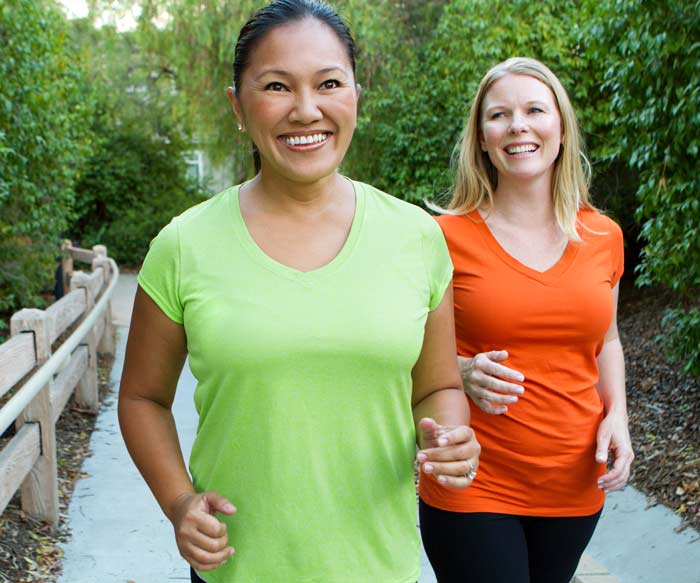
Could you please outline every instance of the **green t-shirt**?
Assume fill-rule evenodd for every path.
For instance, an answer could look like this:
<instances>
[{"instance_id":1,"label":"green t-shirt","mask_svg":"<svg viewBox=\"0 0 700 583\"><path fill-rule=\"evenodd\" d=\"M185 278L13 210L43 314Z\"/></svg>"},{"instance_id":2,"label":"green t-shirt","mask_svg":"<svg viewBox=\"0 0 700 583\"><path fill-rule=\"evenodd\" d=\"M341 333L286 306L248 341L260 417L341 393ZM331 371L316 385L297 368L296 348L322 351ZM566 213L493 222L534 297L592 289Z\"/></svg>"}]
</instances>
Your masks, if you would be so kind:
<instances>
[{"instance_id":1,"label":"green t-shirt","mask_svg":"<svg viewBox=\"0 0 700 583\"><path fill-rule=\"evenodd\" d=\"M197 491L217 490L238 507L236 515L224 518L236 553L222 568L202 574L209 583L414 583L419 575L419 554L413 474L415 435L411 406L411 371L420 353L427 313L438 305L451 278L452 268L444 238L436 222L421 209L355 181L356 209L349 236L339 254L323 268L304 273L275 262L256 245L244 224L235 186L177 217L154 239L139 276L139 284L171 319L185 326L190 366L198 382L194 400L200 417L189 466Z\"/></svg>"}]
</instances>

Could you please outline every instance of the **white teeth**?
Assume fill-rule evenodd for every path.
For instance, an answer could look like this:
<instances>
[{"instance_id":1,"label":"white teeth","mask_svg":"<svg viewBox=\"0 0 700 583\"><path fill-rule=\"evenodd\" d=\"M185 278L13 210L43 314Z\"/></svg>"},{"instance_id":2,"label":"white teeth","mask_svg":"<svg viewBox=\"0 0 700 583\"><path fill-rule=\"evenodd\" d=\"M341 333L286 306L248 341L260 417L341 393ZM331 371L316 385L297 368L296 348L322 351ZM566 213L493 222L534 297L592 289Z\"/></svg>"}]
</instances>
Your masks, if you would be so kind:
<instances>
[{"instance_id":1,"label":"white teeth","mask_svg":"<svg viewBox=\"0 0 700 583\"><path fill-rule=\"evenodd\" d=\"M529 145L513 146L506 149L507 153L511 154L515 154L527 152L533 152L538 148L534 145Z\"/></svg>"},{"instance_id":2,"label":"white teeth","mask_svg":"<svg viewBox=\"0 0 700 583\"><path fill-rule=\"evenodd\" d=\"M319 133L321 134L317 134L306 136L300 136L286 137L285 140L288 145L306 145L315 143L319 143L324 141L328 138L328 134L324 133Z\"/></svg>"}]
</instances>

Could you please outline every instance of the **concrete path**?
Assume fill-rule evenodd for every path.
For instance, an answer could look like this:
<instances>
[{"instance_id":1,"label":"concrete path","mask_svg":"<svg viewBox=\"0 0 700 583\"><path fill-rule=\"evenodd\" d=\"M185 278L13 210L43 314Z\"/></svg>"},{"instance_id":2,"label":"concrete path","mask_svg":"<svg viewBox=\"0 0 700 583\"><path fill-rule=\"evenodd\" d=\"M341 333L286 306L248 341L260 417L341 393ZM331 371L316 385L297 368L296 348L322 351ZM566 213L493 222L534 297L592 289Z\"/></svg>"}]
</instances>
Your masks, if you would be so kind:
<instances>
[{"instance_id":1,"label":"concrete path","mask_svg":"<svg viewBox=\"0 0 700 583\"><path fill-rule=\"evenodd\" d=\"M118 429L115 391L102 406L91 442L92 456L86 459L82 470L89 475L78 482L68 512L68 520L73 536L63 547L64 554L63 573L58 583L157 583L173 581L189 581L187 565L179 557L170 526L129 458ZM623 492L611 495L596 533L579 568L576 580L581 583L700 583L700 536L696 531L673 532L680 520L671 512L660 506L647 510L644 496L630 487ZM136 280L134 275L122 274L113 303L114 319L118 332L117 353L111 379L116 388L120 377ZM184 452L188 458L196 427L196 415L192 402L195 380L186 366L180 380L173 409ZM423 573L419 583L436 583L435 576L423 554Z\"/></svg>"}]
</instances>

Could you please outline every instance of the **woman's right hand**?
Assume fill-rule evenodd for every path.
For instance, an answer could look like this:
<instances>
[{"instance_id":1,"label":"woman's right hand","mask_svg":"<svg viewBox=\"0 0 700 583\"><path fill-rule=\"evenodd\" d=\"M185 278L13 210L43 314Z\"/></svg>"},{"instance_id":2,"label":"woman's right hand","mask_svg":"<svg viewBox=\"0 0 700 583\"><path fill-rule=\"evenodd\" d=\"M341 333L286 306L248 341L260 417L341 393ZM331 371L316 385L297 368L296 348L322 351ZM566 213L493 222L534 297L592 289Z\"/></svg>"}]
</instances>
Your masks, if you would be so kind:
<instances>
[{"instance_id":1,"label":"woman's right hand","mask_svg":"<svg viewBox=\"0 0 700 583\"><path fill-rule=\"evenodd\" d=\"M486 413L499 415L507 412L508 406L517 402L519 396L525 391L522 386L508 381L523 382L524 376L520 372L499 363L508 359L508 352L503 350L475 354L473 358L458 357L458 362L463 382L464 390L475 404Z\"/></svg>"},{"instance_id":2,"label":"woman's right hand","mask_svg":"<svg viewBox=\"0 0 700 583\"><path fill-rule=\"evenodd\" d=\"M216 512L229 515L236 512L235 507L226 498L215 492L207 492L199 494L191 493L184 494L177 498L174 504L171 521L174 527L177 545L181 555L196 571L208 571L219 567L228 560L234 552L233 547L229 546L226 525L215 517Z\"/></svg>"}]
</instances>

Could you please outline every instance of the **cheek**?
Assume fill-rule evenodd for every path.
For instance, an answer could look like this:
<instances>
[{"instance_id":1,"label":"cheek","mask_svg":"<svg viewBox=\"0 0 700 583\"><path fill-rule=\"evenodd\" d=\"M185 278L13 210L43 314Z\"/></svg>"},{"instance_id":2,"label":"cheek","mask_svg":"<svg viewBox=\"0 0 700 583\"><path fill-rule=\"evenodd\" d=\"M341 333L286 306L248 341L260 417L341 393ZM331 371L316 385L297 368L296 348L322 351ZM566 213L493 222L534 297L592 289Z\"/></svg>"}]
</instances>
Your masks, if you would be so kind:
<instances>
[{"instance_id":1,"label":"cheek","mask_svg":"<svg viewBox=\"0 0 700 583\"><path fill-rule=\"evenodd\" d=\"M543 132L546 136L549 139L556 143L558 147L562 142L562 131L561 124L560 120L557 118L552 120L543 128Z\"/></svg>"},{"instance_id":2,"label":"cheek","mask_svg":"<svg viewBox=\"0 0 700 583\"><path fill-rule=\"evenodd\" d=\"M482 131L482 138L480 141L480 145L485 146L489 150L497 146L501 139L503 135L503 131L497 126L490 124L485 125Z\"/></svg>"},{"instance_id":3,"label":"cheek","mask_svg":"<svg viewBox=\"0 0 700 583\"><path fill-rule=\"evenodd\" d=\"M274 100L259 99L253 99L248 102L243 110L243 114L249 127L249 131L255 132L256 130L268 127L276 122L284 108L283 104Z\"/></svg>"},{"instance_id":4,"label":"cheek","mask_svg":"<svg viewBox=\"0 0 700 583\"><path fill-rule=\"evenodd\" d=\"M354 95L349 95L334 100L330 107L339 115L338 122L348 127L344 129L354 130L357 117L357 102Z\"/></svg>"}]
</instances>

